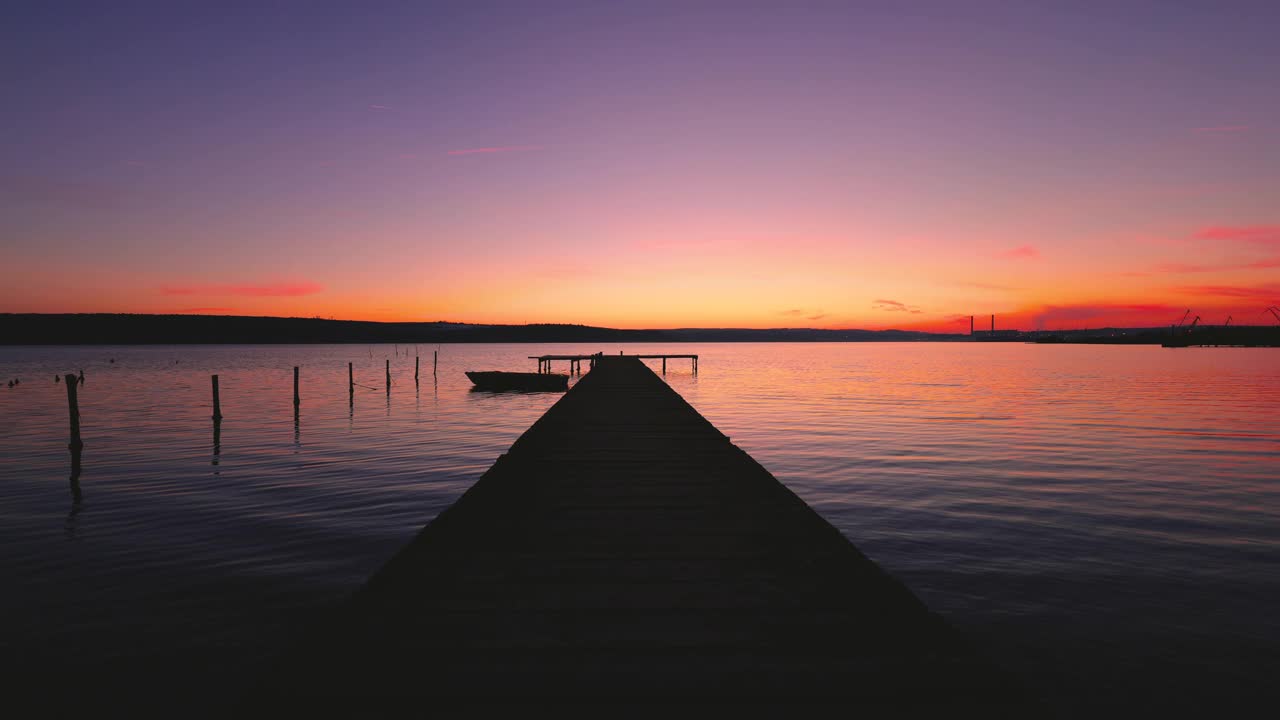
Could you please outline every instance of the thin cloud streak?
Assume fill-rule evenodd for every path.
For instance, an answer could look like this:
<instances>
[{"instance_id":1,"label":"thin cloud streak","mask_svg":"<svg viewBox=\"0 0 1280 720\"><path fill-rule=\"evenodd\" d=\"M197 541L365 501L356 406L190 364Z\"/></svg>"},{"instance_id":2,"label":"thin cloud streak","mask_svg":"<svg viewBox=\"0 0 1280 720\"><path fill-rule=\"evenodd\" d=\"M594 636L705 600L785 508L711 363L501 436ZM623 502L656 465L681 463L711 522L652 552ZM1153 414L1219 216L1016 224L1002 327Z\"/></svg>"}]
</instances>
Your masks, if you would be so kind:
<instances>
[{"instance_id":1,"label":"thin cloud streak","mask_svg":"<svg viewBox=\"0 0 1280 720\"><path fill-rule=\"evenodd\" d=\"M1097 326L1119 326L1132 325L1135 317L1147 317L1174 316L1179 307L1162 304L1089 303L1068 305L1046 305L1031 314L1029 319L1032 326L1037 329L1076 327L1082 324Z\"/></svg>"},{"instance_id":2,"label":"thin cloud streak","mask_svg":"<svg viewBox=\"0 0 1280 720\"><path fill-rule=\"evenodd\" d=\"M1229 226L1207 226L1197 231L1194 235L1195 239L1245 242L1249 243L1280 244L1280 225L1269 225Z\"/></svg>"},{"instance_id":3,"label":"thin cloud streak","mask_svg":"<svg viewBox=\"0 0 1280 720\"><path fill-rule=\"evenodd\" d=\"M1225 272L1256 269L1268 269L1280 267L1280 257L1270 257L1242 263L1214 264L1179 263L1178 262L1164 263L1154 266L1153 271L1158 273L1175 274L1185 274L1219 272Z\"/></svg>"},{"instance_id":4,"label":"thin cloud streak","mask_svg":"<svg viewBox=\"0 0 1280 720\"><path fill-rule=\"evenodd\" d=\"M923 312L920 308L897 301L884 299L878 299L873 301L872 308L878 310L890 312L906 312L912 314L922 314Z\"/></svg>"},{"instance_id":5,"label":"thin cloud streak","mask_svg":"<svg viewBox=\"0 0 1280 720\"><path fill-rule=\"evenodd\" d=\"M461 155L484 154L507 153L530 152L543 150L545 146L537 145L525 145L521 146L505 146L483 147L470 148L450 150L445 154L457 156Z\"/></svg>"},{"instance_id":6,"label":"thin cloud streak","mask_svg":"<svg viewBox=\"0 0 1280 720\"><path fill-rule=\"evenodd\" d=\"M322 292L325 288L317 283L307 281L258 285L246 284L210 284L188 285L165 285L160 290L161 295L198 295L268 297L292 297L309 295Z\"/></svg>"},{"instance_id":7,"label":"thin cloud streak","mask_svg":"<svg viewBox=\"0 0 1280 720\"><path fill-rule=\"evenodd\" d=\"M1262 285L1248 286L1220 285L1193 285L1174 288L1175 291L1181 294L1201 297L1226 298L1260 303L1265 305L1277 303L1280 299L1280 283L1267 283Z\"/></svg>"},{"instance_id":8,"label":"thin cloud streak","mask_svg":"<svg viewBox=\"0 0 1280 720\"><path fill-rule=\"evenodd\" d=\"M1018 287L991 283L964 281L951 282L951 285L962 287L968 287L980 289L1002 291L1016 291L1022 289Z\"/></svg>"},{"instance_id":9,"label":"thin cloud streak","mask_svg":"<svg viewBox=\"0 0 1280 720\"><path fill-rule=\"evenodd\" d=\"M778 314L790 317L802 317L807 320L822 320L830 315L822 308L809 309L803 308L793 308L780 311Z\"/></svg>"}]
</instances>

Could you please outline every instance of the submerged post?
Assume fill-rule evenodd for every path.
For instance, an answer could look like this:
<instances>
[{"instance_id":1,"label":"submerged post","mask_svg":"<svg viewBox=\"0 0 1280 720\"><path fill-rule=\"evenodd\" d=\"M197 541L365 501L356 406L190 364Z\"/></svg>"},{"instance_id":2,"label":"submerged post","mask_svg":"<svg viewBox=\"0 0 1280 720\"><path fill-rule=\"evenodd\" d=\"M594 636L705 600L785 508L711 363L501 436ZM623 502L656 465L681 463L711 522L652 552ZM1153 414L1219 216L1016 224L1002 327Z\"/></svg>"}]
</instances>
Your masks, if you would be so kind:
<instances>
[{"instance_id":1,"label":"submerged post","mask_svg":"<svg viewBox=\"0 0 1280 720\"><path fill-rule=\"evenodd\" d=\"M414 374L415 384L417 384L419 380L419 365L420 357L415 355L415 372Z\"/></svg>"},{"instance_id":2,"label":"submerged post","mask_svg":"<svg viewBox=\"0 0 1280 720\"><path fill-rule=\"evenodd\" d=\"M80 418L77 393L77 377L73 374L67 374L65 378L68 398L70 422L70 437L69 448L74 452L79 451L83 446L80 434Z\"/></svg>"},{"instance_id":3,"label":"submerged post","mask_svg":"<svg viewBox=\"0 0 1280 720\"><path fill-rule=\"evenodd\" d=\"M295 407L295 415L297 409L300 405L299 382L299 366L294 366L293 370L294 382L293 403Z\"/></svg>"},{"instance_id":4,"label":"submerged post","mask_svg":"<svg viewBox=\"0 0 1280 720\"><path fill-rule=\"evenodd\" d=\"M353 363L349 362L348 364L349 378L349 397L351 402L353 402L354 390L353 367Z\"/></svg>"},{"instance_id":5,"label":"submerged post","mask_svg":"<svg viewBox=\"0 0 1280 720\"><path fill-rule=\"evenodd\" d=\"M437 376L438 360L438 350L433 351L433 378Z\"/></svg>"},{"instance_id":6,"label":"submerged post","mask_svg":"<svg viewBox=\"0 0 1280 720\"><path fill-rule=\"evenodd\" d=\"M391 388L391 377L389 367L389 358L386 362L386 390L387 394L390 394Z\"/></svg>"}]
</instances>

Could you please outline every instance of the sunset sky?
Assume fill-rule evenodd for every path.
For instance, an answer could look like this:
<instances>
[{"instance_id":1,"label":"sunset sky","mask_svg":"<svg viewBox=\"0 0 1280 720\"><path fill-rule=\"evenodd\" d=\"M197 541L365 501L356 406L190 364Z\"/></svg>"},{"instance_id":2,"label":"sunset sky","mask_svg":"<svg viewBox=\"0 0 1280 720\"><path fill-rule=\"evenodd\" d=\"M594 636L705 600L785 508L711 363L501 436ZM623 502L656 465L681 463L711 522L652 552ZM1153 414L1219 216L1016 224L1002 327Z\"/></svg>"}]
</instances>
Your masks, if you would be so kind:
<instances>
[{"instance_id":1,"label":"sunset sky","mask_svg":"<svg viewBox=\"0 0 1280 720\"><path fill-rule=\"evenodd\" d=\"M1264 323L1263 309L1280 299L1280 2L1261 2L426 3L102 3L26 3L6 11L0 35L0 312L168 312L476 322L566 322L619 327L778 327L967 329L967 316L996 313L1003 328L1168 325L1190 308L1207 322Z\"/></svg>"}]
</instances>

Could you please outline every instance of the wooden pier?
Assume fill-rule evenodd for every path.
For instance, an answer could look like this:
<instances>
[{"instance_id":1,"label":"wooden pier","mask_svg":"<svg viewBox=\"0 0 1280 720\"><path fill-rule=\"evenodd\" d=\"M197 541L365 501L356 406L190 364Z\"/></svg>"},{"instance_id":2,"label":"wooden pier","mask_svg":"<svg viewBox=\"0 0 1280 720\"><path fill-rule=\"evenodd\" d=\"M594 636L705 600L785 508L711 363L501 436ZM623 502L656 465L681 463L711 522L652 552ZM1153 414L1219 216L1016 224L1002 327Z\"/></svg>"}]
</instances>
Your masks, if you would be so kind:
<instances>
[{"instance_id":1,"label":"wooden pier","mask_svg":"<svg viewBox=\"0 0 1280 720\"><path fill-rule=\"evenodd\" d=\"M459 500L430 523L341 608L280 662L247 701L256 709L277 704L295 714L344 708L366 713L406 708L421 714L442 706L594 704L612 708L711 702L719 706L832 705L850 713L894 716L1004 715L1020 697L993 669L975 657L952 629L698 413L636 357L596 356L596 367L528 429Z\"/></svg>"},{"instance_id":2,"label":"wooden pier","mask_svg":"<svg viewBox=\"0 0 1280 720\"><path fill-rule=\"evenodd\" d=\"M568 361L570 365L570 375L581 375L582 361L588 361L590 368L594 368L597 357L602 357L601 352L593 355L549 355L527 356L531 359L538 360L538 373L551 372L551 362L556 361ZM638 355L620 355L620 357L630 357L642 360L651 359L662 359L662 371L665 375L667 359L690 359L692 371L696 376L698 368L698 354L640 354Z\"/></svg>"}]
</instances>

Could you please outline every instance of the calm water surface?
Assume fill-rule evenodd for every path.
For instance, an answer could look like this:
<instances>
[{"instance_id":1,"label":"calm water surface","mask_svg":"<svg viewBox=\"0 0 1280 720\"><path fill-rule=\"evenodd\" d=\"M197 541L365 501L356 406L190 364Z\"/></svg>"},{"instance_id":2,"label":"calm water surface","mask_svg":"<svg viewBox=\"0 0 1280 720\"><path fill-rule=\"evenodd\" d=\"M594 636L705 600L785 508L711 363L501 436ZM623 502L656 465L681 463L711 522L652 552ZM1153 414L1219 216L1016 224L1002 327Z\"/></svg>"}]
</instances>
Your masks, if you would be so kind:
<instances>
[{"instance_id":1,"label":"calm water surface","mask_svg":"<svg viewBox=\"0 0 1280 720\"><path fill-rule=\"evenodd\" d=\"M559 396L472 393L463 369L534 369L532 353L669 351L701 354L698 377L680 360L669 363L667 379L695 407L996 660L1015 671L1065 716L1116 708L1182 709L1260 694L1280 668L1280 350L982 344L709 344L696 346L506 345L443 346L435 380L427 345L420 385L414 386L412 346L229 346L0 348L0 552L5 590L0 596L0 649L7 664L66 673L114 673L121 696L144 692L160 659L174 688L219 686L233 694L322 611L339 601L466 488ZM80 370L84 449L77 501L70 482L65 388L53 376ZM220 374L224 420L214 439L209 386L211 373ZM293 365L302 366L302 406L296 423L291 397ZM345 379L350 361L360 386L349 406ZM392 362L393 390L384 391L385 360Z\"/></svg>"}]
</instances>

